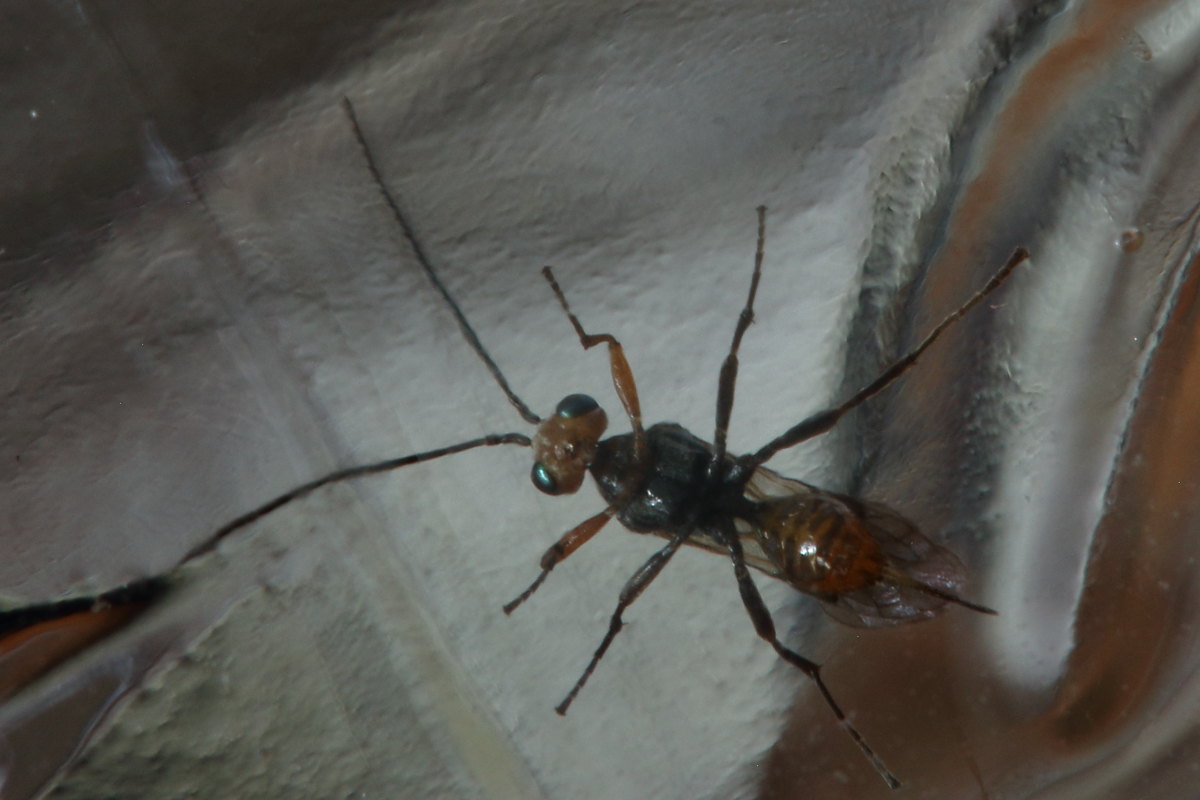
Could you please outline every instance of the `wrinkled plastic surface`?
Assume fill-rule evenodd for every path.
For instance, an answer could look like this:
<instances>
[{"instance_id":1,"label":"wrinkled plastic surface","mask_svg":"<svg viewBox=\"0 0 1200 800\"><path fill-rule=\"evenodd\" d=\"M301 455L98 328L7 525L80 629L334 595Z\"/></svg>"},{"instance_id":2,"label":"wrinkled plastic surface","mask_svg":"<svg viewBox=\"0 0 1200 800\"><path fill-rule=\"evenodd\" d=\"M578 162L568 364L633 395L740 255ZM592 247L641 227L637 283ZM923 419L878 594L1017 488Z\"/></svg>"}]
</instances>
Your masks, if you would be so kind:
<instances>
[{"instance_id":1,"label":"wrinkled plastic surface","mask_svg":"<svg viewBox=\"0 0 1200 800\"><path fill-rule=\"evenodd\" d=\"M223 522L289 487L343 465L441 446L491 431L526 430L463 340L381 205L337 103L352 96L375 152L442 274L517 391L541 414L575 390L598 397L622 430L603 353L582 353L537 271L550 262L587 327L614 332L627 347L648 420L670 419L708 436L720 366L750 276L756 204L770 207L763 289L744 348L730 448L747 451L868 379L978 286L1020 244L1035 255L991 301L953 329L902 383L824 437L771 462L782 473L891 504L969 564L971 597L1000 611L995 619L957 609L923 625L866 631L842 628L782 586L760 581L786 641L823 664L831 690L914 798L1192 797L1196 754L1196 377L1197 7L1190 3L910 4L902 9L794 4L643 3L627 8L532 3L419 4L397 10L360 2L319 20L262 4L238 12L88 3L18 7L8 37L4 218L1 593L15 602L99 590L166 569ZM620 586L658 544L609 528L569 560L509 619L499 609L531 580L544 547L601 506L594 494L548 499L529 487L527 452L498 447L334 489L285 509L183 573L177 600L0 709L0 771L5 797L50 796L869 797L889 794L807 683L755 637L724 560L683 552L626 616L627 626L566 719L552 712L601 638Z\"/></svg>"}]
</instances>

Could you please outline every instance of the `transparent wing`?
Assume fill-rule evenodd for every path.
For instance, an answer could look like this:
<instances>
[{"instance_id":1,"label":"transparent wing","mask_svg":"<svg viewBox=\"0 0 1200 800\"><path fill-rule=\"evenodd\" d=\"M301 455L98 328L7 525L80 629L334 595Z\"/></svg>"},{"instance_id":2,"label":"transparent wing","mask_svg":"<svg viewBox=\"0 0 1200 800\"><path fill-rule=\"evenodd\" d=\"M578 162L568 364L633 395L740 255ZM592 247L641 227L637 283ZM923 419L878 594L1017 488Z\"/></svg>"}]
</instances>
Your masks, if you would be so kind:
<instances>
[{"instance_id":1,"label":"transparent wing","mask_svg":"<svg viewBox=\"0 0 1200 800\"><path fill-rule=\"evenodd\" d=\"M743 547L744 559L747 565L775 578L786 580L782 573L764 550L759 539L755 534L755 530L742 520L735 520L737 528ZM728 550L715 537L713 533L702 529L697 529L686 542L687 545L703 549L716 554L728 557ZM661 538L671 539L670 534L658 533Z\"/></svg>"},{"instance_id":2,"label":"transparent wing","mask_svg":"<svg viewBox=\"0 0 1200 800\"><path fill-rule=\"evenodd\" d=\"M885 506L859 501L858 507L867 530L885 555L887 567L881 580L857 590L841 594L823 604L826 612L835 619L849 625L871 627L890 626L928 619L941 611L950 599L956 597L966 577L965 567L954 553L934 543L919 532L913 524Z\"/></svg>"}]
</instances>

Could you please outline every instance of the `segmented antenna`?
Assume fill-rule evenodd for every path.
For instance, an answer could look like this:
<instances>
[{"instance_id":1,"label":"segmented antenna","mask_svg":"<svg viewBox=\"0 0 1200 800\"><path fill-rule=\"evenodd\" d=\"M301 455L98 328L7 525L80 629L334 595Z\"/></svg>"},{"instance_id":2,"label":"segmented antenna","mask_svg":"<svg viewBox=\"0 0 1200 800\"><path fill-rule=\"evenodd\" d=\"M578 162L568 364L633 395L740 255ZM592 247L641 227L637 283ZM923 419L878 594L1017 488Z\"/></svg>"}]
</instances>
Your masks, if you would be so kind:
<instances>
[{"instance_id":1,"label":"segmented antenna","mask_svg":"<svg viewBox=\"0 0 1200 800\"><path fill-rule=\"evenodd\" d=\"M524 420L534 425L541 423L541 418L528 407L513 391L499 368L485 348L460 308L436 274L429 259L394 196L385 183L358 121L353 105L347 96L342 98L342 105L370 172L380 192L422 267L453 313L464 337L484 363L499 386Z\"/></svg>"}]
</instances>

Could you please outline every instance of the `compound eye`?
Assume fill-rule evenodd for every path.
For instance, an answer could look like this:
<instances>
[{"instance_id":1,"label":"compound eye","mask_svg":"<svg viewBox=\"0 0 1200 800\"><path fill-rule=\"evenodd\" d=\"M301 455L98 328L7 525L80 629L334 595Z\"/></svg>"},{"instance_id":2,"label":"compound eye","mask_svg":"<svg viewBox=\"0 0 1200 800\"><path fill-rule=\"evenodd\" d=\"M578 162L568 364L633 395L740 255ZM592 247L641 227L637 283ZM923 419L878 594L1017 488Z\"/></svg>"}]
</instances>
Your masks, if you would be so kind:
<instances>
[{"instance_id":1,"label":"compound eye","mask_svg":"<svg viewBox=\"0 0 1200 800\"><path fill-rule=\"evenodd\" d=\"M572 394L562 399L558 404L555 411L557 416L565 418L574 418L582 416L595 410L599 407L597 402L592 397L585 394Z\"/></svg>"},{"instance_id":2,"label":"compound eye","mask_svg":"<svg viewBox=\"0 0 1200 800\"><path fill-rule=\"evenodd\" d=\"M542 463L535 463L532 468L531 473L531 480L535 487L542 492L549 495L558 495L560 492L557 482L554 477L546 468Z\"/></svg>"}]
</instances>

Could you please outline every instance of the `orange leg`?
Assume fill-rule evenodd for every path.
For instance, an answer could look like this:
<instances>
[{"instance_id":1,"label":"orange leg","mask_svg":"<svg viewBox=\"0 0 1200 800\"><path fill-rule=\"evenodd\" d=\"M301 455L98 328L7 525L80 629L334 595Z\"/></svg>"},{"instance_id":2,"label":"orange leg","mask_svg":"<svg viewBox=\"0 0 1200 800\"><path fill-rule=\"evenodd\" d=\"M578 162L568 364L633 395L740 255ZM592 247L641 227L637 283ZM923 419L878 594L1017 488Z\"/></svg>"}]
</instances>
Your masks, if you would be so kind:
<instances>
[{"instance_id":1,"label":"orange leg","mask_svg":"<svg viewBox=\"0 0 1200 800\"><path fill-rule=\"evenodd\" d=\"M531 585L515 599L502 607L505 614L510 614L536 591L549 573L560 561L564 560L589 540L611 519L615 512L611 507L581 523L566 533L545 552L540 562L541 572Z\"/></svg>"},{"instance_id":2,"label":"orange leg","mask_svg":"<svg viewBox=\"0 0 1200 800\"><path fill-rule=\"evenodd\" d=\"M630 366L624 354L623 347L615 337L610 334L588 334L570 308L563 292L557 283L550 267L543 267L543 275L549 283L578 336L582 346L587 349L602 343L608 344L612 377L617 394L630 420L634 435L635 455L640 459L645 453L646 443L639 400L635 380Z\"/></svg>"}]
</instances>

